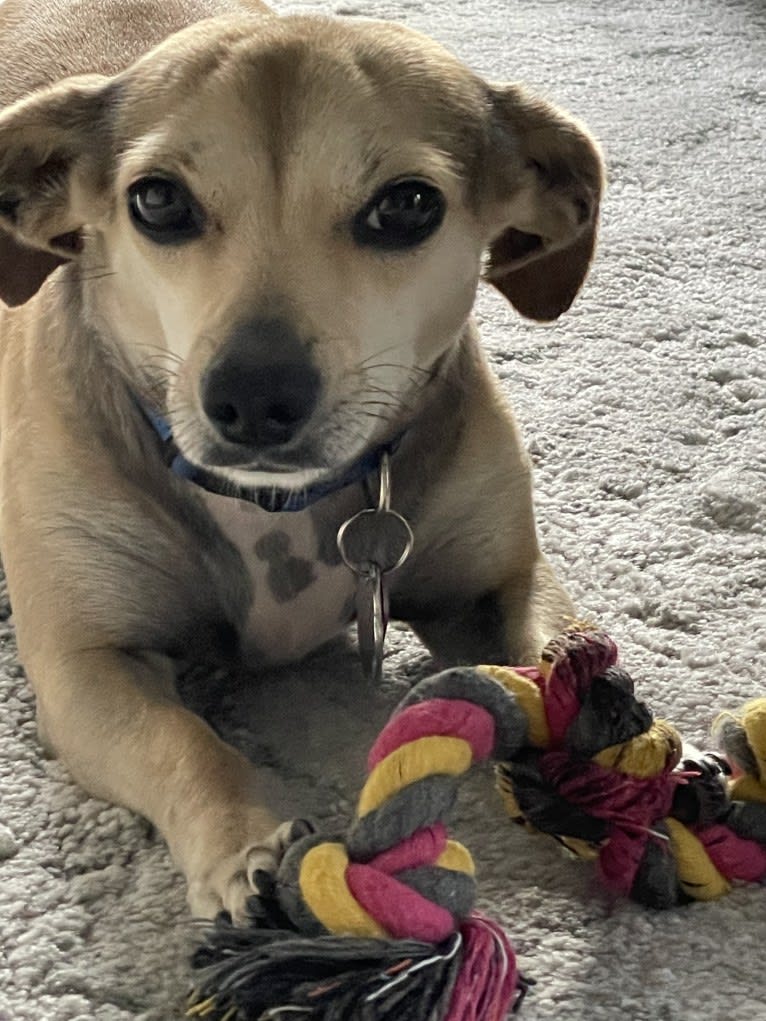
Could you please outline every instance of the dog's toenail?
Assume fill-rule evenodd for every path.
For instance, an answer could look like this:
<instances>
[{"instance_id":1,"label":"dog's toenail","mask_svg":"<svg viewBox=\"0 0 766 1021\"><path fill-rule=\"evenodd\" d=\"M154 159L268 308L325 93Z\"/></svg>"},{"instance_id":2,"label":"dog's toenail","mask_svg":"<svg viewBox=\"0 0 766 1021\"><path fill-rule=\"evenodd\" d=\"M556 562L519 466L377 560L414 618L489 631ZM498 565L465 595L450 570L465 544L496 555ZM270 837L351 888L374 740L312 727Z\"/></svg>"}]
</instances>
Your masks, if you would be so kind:
<instances>
[{"instance_id":1,"label":"dog's toenail","mask_svg":"<svg viewBox=\"0 0 766 1021\"><path fill-rule=\"evenodd\" d=\"M252 874L251 881L260 896L265 897L272 897L275 895L276 885L275 880L273 875L265 870L261 869L256 869Z\"/></svg>"},{"instance_id":2,"label":"dog's toenail","mask_svg":"<svg viewBox=\"0 0 766 1021\"><path fill-rule=\"evenodd\" d=\"M289 836L289 840L291 843L316 832L316 828L310 820L304 819L295 819L292 824Z\"/></svg>"}]
</instances>

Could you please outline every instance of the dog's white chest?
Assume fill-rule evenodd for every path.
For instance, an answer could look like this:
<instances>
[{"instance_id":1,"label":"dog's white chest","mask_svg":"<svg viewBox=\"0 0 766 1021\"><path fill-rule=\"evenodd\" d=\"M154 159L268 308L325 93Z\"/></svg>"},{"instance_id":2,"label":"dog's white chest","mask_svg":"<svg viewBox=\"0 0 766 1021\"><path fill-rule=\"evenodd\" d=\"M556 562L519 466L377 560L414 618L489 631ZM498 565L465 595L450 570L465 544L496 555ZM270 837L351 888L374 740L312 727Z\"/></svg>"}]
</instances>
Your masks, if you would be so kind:
<instances>
[{"instance_id":1,"label":"dog's white chest","mask_svg":"<svg viewBox=\"0 0 766 1021\"><path fill-rule=\"evenodd\" d=\"M333 536L320 533L310 511L269 513L245 501L204 493L206 506L227 538L238 549L251 582L252 596L243 637L244 653L271 662L285 662L300 658L337 634L350 622L353 611L354 580L350 571L339 559Z\"/></svg>"}]
</instances>

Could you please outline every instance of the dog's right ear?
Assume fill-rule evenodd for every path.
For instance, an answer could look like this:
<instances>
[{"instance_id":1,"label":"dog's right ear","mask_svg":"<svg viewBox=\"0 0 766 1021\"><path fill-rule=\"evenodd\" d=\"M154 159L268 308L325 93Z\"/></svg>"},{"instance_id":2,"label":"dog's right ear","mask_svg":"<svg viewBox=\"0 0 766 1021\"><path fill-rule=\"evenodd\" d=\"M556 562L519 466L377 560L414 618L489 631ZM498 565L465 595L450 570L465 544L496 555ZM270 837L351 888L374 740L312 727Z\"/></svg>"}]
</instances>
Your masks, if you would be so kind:
<instances>
[{"instance_id":1,"label":"dog's right ear","mask_svg":"<svg viewBox=\"0 0 766 1021\"><path fill-rule=\"evenodd\" d=\"M94 75L70 79L18 101L0 112L0 298L8 305L19 305L33 296L54 268L77 257L82 247L81 228L100 217L106 192L109 143L109 112L112 102L111 79Z\"/></svg>"},{"instance_id":2,"label":"dog's right ear","mask_svg":"<svg viewBox=\"0 0 766 1021\"><path fill-rule=\"evenodd\" d=\"M569 308L585 278L595 247L600 203L604 182L604 167L599 148L584 126L556 107L529 94L519 85L490 88L491 127L494 144L487 163L496 200L497 232L491 242L485 278L501 291L521 314L539 321L552 321Z\"/></svg>"},{"instance_id":3,"label":"dog's right ear","mask_svg":"<svg viewBox=\"0 0 766 1021\"><path fill-rule=\"evenodd\" d=\"M7 232L0 230L0 301L11 307L23 304L36 293L53 270L68 261L50 253L30 248L17 241Z\"/></svg>"}]
</instances>

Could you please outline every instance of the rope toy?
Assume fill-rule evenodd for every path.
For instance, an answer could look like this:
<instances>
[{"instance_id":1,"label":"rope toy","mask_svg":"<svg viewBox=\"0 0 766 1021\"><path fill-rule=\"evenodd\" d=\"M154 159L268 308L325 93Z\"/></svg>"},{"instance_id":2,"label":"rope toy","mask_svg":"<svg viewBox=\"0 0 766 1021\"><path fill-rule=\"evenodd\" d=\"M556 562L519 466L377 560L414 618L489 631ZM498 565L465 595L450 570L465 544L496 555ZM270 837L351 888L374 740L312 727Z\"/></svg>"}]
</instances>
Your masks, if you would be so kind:
<instances>
[{"instance_id":1,"label":"rope toy","mask_svg":"<svg viewBox=\"0 0 766 1021\"><path fill-rule=\"evenodd\" d=\"M607 635L582 625L548 644L536 668L479 667L450 669L424 680L405 697L369 752L369 775L348 833L334 840L312 833L289 847L275 880L261 879L252 928L238 929L222 915L192 959L197 984L186 1015L220 1021L306 1018L326 1021L502 1021L521 1001L530 984L519 974L512 947L502 929L473 909L476 891L473 862L466 848L449 838L444 821L453 806L460 777L475 763L495 760L499 791L512 818L531 830L549 834L576 855L594 860L602 883L609 890L658 909L722 896L734 881L766 881L766 697L748 704L739 715L722 714L714 730L723 753L683 759L679 733L634 697L632 680L617 664L617 647Z\"/></svg>"}]
</instances>

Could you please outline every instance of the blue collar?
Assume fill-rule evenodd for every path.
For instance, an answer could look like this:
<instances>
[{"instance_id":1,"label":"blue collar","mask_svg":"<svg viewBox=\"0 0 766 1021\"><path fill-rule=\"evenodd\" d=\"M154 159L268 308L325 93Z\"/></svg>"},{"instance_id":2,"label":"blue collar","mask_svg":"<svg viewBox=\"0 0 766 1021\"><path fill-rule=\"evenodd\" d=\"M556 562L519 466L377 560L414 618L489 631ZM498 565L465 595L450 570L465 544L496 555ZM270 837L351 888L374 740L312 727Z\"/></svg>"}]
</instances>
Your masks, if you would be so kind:
<instances>
[{"instance_id":1,"label":"blue collar","mask_svg":"<svg viewBox=\"0 0 766 1021\"><path fill-rule=\"evenodd\" d=\"M403 434L397 435L394 439L370 451L339 475L296 490L270 486L264 488L241 486L206 469L193 464L182 455L175 444L169 422L158 412L138 398L137 403L144 416L151 425L162 443L163 460L174 474L214 494L240 499L254 504L267 512L293 512L303 510L325 497L364 479L379 468L384 453L393 454L399 445Z\"/></svg>"}]
</instances>

